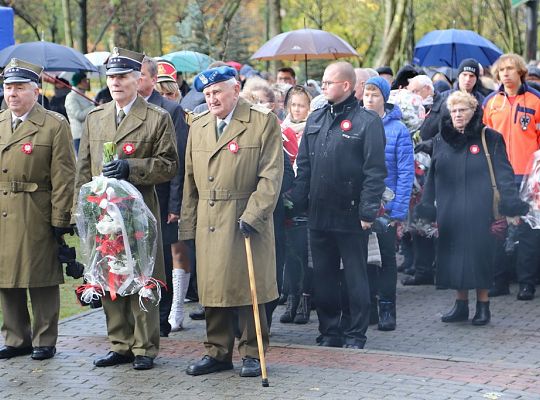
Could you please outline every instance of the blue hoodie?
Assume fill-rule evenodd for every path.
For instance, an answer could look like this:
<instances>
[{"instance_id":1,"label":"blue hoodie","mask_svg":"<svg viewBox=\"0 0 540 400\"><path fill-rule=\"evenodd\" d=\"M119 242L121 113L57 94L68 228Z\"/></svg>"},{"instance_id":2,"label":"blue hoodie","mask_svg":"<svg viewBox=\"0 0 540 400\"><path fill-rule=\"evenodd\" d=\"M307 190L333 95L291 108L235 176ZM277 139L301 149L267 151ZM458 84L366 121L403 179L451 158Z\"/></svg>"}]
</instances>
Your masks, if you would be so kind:
<instances>
[{"instance_id":1,"label":"blue hoodie","mask_svg":"<svg viewBox=\"0 0 540 400\"><path fill-rule=\"evenodd\" d=\"M386 104L385 108L386 114L382 119L386 136L385 159L388 174L385 183L387 187L393 190L395 194L395 198L387 204L385 208L390 217L397 220L405 220L407 216L414 178L414 151L411 137L409 131L401 121L402 114L398 106L390 104Z\"/></svg>"}]
</instances>

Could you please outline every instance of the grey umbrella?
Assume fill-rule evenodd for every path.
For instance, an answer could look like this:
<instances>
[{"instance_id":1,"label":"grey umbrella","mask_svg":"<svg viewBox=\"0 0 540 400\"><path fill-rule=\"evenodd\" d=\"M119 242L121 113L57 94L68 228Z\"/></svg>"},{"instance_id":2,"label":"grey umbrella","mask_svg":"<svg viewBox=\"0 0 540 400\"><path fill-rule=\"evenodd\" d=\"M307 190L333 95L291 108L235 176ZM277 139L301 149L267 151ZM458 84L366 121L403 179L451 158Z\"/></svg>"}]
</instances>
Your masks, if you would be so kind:
<instances>
[{"instance_id":1,"label":"grey umbrella","mask_svg":"<svg viewBox=\"0 0 540 400\"><path fill-rule=\"evenodd\" d=\"M263 61L274 60L286 60L297 61L304 60L305 65L306 81L307 79L307 60L312 59L336 59L346 57L358 57L358 54L352 46L338 36L332 33L320 30L304 28L302 29L282 33L271 39L260 48L250 59Z\"/></svg>"},{"instance_id":2,"label":"grey umbrella","mask_svg":"<svg viewBox=\"0 0 540 400\"><path fill-rule=\"evenodd\" d=\"M97 68L81 53L69 47L45 41L39 41L35 42L27 42L10 46L0 51L0 67L5 67L13 57L38 65L43 66L45 71L86 71L97 72Z\"/></svg>"}]
</instances>

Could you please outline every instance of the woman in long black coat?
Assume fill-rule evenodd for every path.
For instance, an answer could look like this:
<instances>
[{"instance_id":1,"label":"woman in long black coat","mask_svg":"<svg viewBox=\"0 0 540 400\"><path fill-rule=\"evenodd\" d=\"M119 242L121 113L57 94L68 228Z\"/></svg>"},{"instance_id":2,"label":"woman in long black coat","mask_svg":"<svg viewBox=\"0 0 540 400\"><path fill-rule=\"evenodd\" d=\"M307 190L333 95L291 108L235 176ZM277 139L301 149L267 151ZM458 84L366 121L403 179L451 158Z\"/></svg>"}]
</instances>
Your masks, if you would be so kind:
<instances>
[{"instance_id":1,"label":"woman in long black coat","mask_svg":"<svg viewBox=\"0 0 540 400\"><path fill-rule=\"evenodd\" d=\"M453 309L442 317L442 322L452 322L468 320L469 313L468 302L468 290L476 289L477 296L476 313L472 321L473 325L486 325L490 320L488 290L491 286L494 257L494 239L489 230L493 221L493 193L486 155L481 141L482 123L482 112L475 98L467 93L458 91L449 96L447 103L449 113L441 119L440 132L434 139L432 162L422 201L416 210L417 218L436 219L439 230L439 238L437 246L437 285L457 290L457 299ZM524 215L528 209L528 205L519 199L512 168L508 160L504 140L498 132L489 128L485 130L486 144L491 157L497 185L501 198L499 210L502 215L509 217ZM511 223L517 223L517 218L512 218Z\"/></svg>"}]
</instances>

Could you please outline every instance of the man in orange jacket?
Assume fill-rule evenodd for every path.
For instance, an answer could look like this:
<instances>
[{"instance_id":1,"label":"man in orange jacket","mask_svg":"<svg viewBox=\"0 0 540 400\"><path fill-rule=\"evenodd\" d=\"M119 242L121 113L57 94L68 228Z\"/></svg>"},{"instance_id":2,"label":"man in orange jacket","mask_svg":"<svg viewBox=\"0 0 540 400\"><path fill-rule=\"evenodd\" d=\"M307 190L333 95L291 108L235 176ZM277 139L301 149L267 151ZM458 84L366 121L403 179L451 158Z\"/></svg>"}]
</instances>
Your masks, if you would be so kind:
<instances>
[{"instance_id":1,"label":"man in orange jacket","mask_svg":"<svg viewBox=\"0 0 540 400\"><path fill-rule=\"evenodd\" d=\"M515 54L503 54L493 66L493 76L502 83L498 91L494 92L486 98L483 105L484 113L483 119L485 124L501 133L504 138L509 159L516 175L516 183L520 185L523 175L529 174L528 168L529 162L533 153L540 148L540 93L526 84L527 67L523 58ZM518 281L520 285L517 300L533 300L535 291L535 276L539 258L540 232L532 230L528 224L522 224L520 228L520 243L518 249L516 268ZM509 294L508 282L501 282L496 279L495 286L492 290L492 295Z\"/></svg>"}]
</instances>

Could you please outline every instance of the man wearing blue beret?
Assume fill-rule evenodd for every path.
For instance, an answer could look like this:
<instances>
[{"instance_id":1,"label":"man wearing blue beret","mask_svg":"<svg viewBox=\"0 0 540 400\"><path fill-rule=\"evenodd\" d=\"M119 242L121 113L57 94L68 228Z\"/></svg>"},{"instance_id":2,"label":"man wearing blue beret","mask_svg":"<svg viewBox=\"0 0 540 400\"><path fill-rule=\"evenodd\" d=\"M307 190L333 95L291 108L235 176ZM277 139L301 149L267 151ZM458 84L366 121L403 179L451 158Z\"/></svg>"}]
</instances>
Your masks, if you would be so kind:
<instances>
[{"instance_id":1,"label":"man wearing blue beret","mask_svg":"<svg viewBox=\"0 0 540 400\"><path fill-rule=\"evenodd\" d=\"M199 361L189 366L186 372L190 375L201 375L233 368L232 357L234 342L234 311L238 310L241 335L238 348L243 360L240 376L259 376L261 372L251 300L244 237L251 237L258 300L262 305L277 298L274 239L272 214L278 198L282 180L284 163L280 129L277 117L267 109L252 105L239 97L240 85L235 77L236 71L227 65L202 71L194 80L194 89L204 93L209 110L194 119L187 143L184 192L179 233L182 240L196 240L197 278L200 302L205 307L207 339L205 343L206 355ZM268 331L264 307L259 306L262 336L265 350L269 344Z\"/></svg>"}]
</instances>

